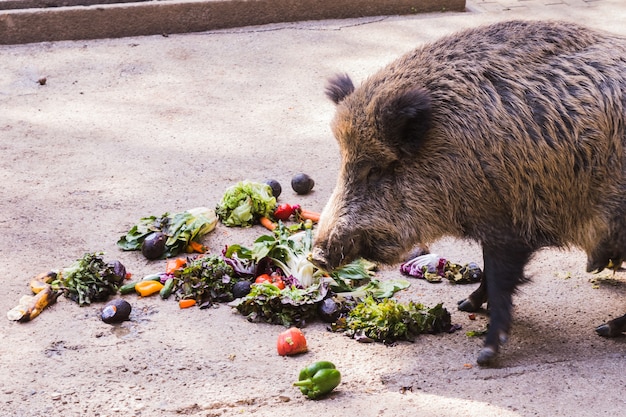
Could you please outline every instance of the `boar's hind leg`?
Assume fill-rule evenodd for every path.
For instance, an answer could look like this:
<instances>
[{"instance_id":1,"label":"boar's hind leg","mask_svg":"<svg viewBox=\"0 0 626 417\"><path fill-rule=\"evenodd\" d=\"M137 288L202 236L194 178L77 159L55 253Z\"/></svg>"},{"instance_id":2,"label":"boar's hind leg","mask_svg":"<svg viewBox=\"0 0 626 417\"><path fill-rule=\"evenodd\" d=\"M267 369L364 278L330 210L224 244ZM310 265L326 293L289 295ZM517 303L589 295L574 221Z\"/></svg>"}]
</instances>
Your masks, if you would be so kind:
<instances>
[{"instance_id":1,"label":"boar's hind leg","mask_svg":"<svg viewBox=\"0 0 626 417\"><path fill-rule=\"evenodd\" d=\"M490 313L490 322L483 349L478 353L477 362L481 365L487 365L496 358L500 345L507 340L512 318L512 296L518 285L524 281L524 268L534 250L527 247L514 245L502 247L483 247L484 267L484 278L488 291L487 295Z\"/></svg>"},{"instance_id":2,"label":"boar's hind leg","mask_svg":"<svg viewBox=\"0 0 626 417\"><path fill-rule=\"evenodd\" d=\"M615 337L622 334L622 333L626 332L626 313L625 315L612 320L604 324L597 327L596 332L600 335L606 337Z\"/></svg>"}]
</instances>

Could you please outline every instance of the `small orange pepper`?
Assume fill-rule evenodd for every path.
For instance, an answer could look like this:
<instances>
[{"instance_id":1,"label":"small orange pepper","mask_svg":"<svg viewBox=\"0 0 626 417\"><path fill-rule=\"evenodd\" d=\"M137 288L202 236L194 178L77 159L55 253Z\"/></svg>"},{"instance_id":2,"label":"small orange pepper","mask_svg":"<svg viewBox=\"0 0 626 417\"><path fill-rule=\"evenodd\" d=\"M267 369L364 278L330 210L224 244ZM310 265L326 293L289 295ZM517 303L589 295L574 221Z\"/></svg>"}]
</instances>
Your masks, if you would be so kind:
<instances>
[{"instance_id":1,"label":"small orange pepper","mask_svg":"<svg viewBox=\"0 0 626 417\"><path fill-rule=\"evenodd\" d=\"M179 302L179 306L181 309L186 308L188 308L193 306L196 304L196 300L194 299L181 299Z\"/></svg>"},{"instance_id":2,"label":"small orange pepper","mask_svg":"<svg viewBox=\"0 0 626 417\"><path fill-rule=\"evenodd\" d=\"M180 269L185 266L187 262L187 258L173 258L175 259L171 259L167 260L166 265L166 274L173 274L176 270Z\"/></svg>"},{"instance_id":3,"label":"small orange pepper","mask_svg":"<svg viewBox=\"0 0 626 417\"><path fill-rule=\"evenodd\" d=\"M139 295L143 297L152 295L159 292L163 288L163 284L158 281L148 280L146 281L140 281L135 284L135 290Z\"/></svg>"},{"instance_id":4,"label":"small orange pepper","mask_svg":"<svg viewBox=\"0 0 626 417\"><path fill-rule=\"evenodd\" d=\"M190 253L194 252L199 253L205 253L207 250L205 246L200 243L195 241L190 241L187 247L187 252Z\"/></svg>"}]
</instances>

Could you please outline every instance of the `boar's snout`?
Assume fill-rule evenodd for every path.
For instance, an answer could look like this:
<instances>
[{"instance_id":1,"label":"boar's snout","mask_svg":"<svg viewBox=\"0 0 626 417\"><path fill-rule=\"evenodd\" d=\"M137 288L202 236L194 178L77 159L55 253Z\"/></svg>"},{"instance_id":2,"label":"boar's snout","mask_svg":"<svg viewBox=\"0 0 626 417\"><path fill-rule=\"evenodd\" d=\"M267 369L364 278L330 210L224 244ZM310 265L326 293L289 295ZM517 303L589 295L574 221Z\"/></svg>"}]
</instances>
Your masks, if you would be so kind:
<instances>
[{"instance_id":1,"label":"boar's snout","mask_svg":"<svg viewBox=\"0 0 626 417\"><path fill-rule=\"evenodd\" d=\"M311 258L310 260L315 266L324 271L332 271L333 267L331 267L326 253L319 247L314 247L312 251Z\"/></svg>"},{"instance_id":2,"label":"boar's snout","mask_svg":"<svg viewBox=\"0 0 626 417\"><path fill-rule=\"evenodd\" d=\"M323 212L320 225L314 244L311 256L311 262L319 268L325 271L330 272L356 259L359 255L360 248L358 244L361 240L353 230L342 225L342 220L331 222Z\"/></svg>"},{"instance_id":3,"label":"boar's snout","mask_svg":"<svg viewBox=\"0 0 626 417\"><path fill-rule=\"evenodd\" d=\"M316 241L316 242L312 250L311 261L315 266L325 271L330 272L357 258L357 251L354 244L348 246L344 245L343 240L332 240Z\"/></svg>"}]
</instances>

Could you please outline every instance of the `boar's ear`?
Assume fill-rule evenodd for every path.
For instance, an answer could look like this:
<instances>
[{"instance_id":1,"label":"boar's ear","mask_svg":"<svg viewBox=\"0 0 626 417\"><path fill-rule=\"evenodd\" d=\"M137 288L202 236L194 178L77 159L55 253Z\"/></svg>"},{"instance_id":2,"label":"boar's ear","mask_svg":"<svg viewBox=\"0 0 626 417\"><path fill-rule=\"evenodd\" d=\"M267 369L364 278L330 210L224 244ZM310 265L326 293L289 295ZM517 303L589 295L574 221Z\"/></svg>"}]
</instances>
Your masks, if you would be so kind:
<instances>
[{"instance_id":1,"label":"boar's ear","mask_svg":"<svg viewBox=\"0 0 626 417\"><path fill-rule=\"evenodd\" d=\"M429 130L431 119L431 100L429 92L422 88L414 88L396 94L388 99L385 103L381 112L382 119L382 128L386 139L399 148L402 152L410 155L414 153L418 148L424 135Z\"/></svg>"},{"instance_id":2,"label":"boar's ear","mask_svg":"<svg viewBox=\"0 0 626 417\"><path fill-rule=\"evenodd\" d=\"M346 74L338 74L328 80L327 85L325 91L327 97L332 100L335 104L339 104L343 100L355 90L353 83L349 76Z\"/></svg>"}]
</instances>

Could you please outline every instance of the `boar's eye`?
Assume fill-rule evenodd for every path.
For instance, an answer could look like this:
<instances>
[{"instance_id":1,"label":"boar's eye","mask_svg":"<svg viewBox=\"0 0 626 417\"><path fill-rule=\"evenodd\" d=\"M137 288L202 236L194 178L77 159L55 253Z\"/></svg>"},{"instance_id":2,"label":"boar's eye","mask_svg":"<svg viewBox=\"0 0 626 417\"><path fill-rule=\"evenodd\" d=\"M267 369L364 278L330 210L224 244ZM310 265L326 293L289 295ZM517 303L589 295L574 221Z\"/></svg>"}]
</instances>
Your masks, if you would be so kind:
<instances>
[{"instance_id":1,"label":"boar's eye","mask_svg":"<svg viewBox=\"0 0 626 417\"><path fill-rule=\"evenodd\" d=\"M430 127L431 111L431 101L429 93L425 89L419 88L414 88L399 93L387 99L383 105L381 112L381 128L386 141L397 149L399 153L406 155L412 155L417 151L424 136Z\"/></svg>"},{"instance_id":2,"label":"boar's eye","mask_svg":"<svg viewBox=\"0 0 626 417\"><path fill-rule=\"evenodd\" d=\"M383 181L394 177L400 164L399 165L399 161L394 161L386 165L374 165L370 166L367 172L367 181L370 185L374 185L382 182Z\"/></svg>"},{"instance_id":3,"label":"boar's eye","mask_svg":"<svg viewBox=\"0 0 626 417\"><path fill-rule=\"evenodd\" d=\"M367 180L370 184L379 182L382 178L384 173L384 170L380 167L376 166L372 166L369 170L367 174Z\"/></svg>"}]
</instances>

